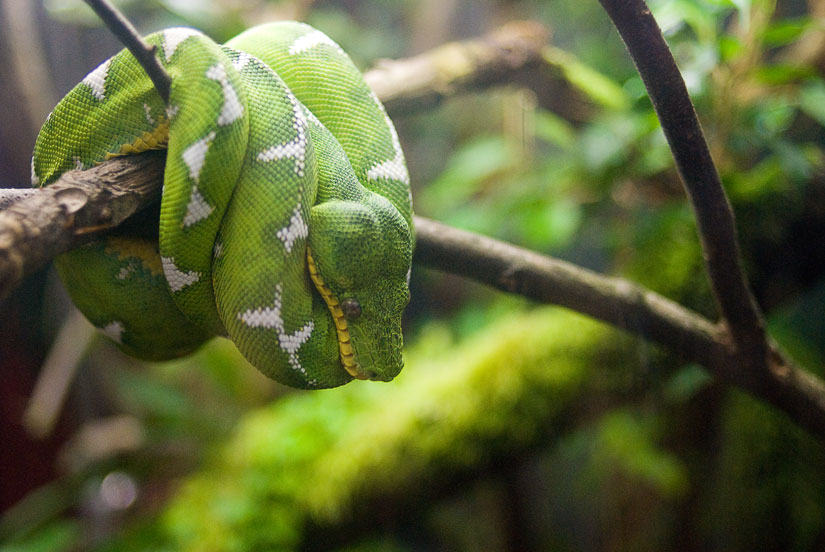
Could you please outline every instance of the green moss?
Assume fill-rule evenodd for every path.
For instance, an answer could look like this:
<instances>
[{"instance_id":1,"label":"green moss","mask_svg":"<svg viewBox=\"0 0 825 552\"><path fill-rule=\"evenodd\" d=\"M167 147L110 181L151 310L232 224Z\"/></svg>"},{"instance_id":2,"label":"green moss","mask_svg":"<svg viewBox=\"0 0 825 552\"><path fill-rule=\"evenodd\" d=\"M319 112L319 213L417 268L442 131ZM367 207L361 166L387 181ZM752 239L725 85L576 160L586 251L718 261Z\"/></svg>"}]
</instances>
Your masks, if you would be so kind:
<instances>
[{"instance_id":1,"label":"green moss","mask_svg":"<svg viewBox=\"0 0 825 552\"><path fill-rule=\"evenodd\" d=\"M414 492L456 473L481 466L496 455L545 440L546 430L581 391L589 370L600 367L593 353L617 343L616 334L581 316L550 308L540 308L499 322L457 346L437 354L427 350L430 338L409 352L406 372L391 385L355 384L334 390L295 394L245 417L233 438L202 471L186 481L161 518L137 540L150 538L154 547L165 541L178 550L227 550L292 549L300 545L305 524L325 525L372 514L361 506L381 495Z\"/></svg>"}]
</instances>

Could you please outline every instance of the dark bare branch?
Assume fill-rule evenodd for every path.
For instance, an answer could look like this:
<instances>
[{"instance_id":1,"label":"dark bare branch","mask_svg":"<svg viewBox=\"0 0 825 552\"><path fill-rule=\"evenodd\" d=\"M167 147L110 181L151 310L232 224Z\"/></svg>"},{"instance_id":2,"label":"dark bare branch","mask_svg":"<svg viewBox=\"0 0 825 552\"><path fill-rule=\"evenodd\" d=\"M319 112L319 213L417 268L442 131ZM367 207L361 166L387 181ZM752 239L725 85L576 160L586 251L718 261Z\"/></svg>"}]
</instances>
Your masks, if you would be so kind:
<instances>
[{"instance_id":1,"label":"dark bare branch","mask_svg":"<svg viewBox=\"0 0 825 552\"><path fill-rule=\"evenodd\" d=\"M155 53L156 49L145 42L131 23L116 9L106 0L85 0L111 31L132 54L145 70L164 102L168 103L171 89L171 78L162 66Z\"/></svg>"},{"instance_id":2,"label":"dark bare branch","mask_svg":"<svg viewBox=\"0 0 825 552\"><path fill-rule=\"evenodd\" d=\"M695 111L680 72L659 28L644 0L599 0L620 33L646 87L663 129L694 210L712 287L723 318L737 346L750 352L751 356L765 358L767 351L763 320L743 273L733 212L723 188Z\"/></svg>"}]
</instances>

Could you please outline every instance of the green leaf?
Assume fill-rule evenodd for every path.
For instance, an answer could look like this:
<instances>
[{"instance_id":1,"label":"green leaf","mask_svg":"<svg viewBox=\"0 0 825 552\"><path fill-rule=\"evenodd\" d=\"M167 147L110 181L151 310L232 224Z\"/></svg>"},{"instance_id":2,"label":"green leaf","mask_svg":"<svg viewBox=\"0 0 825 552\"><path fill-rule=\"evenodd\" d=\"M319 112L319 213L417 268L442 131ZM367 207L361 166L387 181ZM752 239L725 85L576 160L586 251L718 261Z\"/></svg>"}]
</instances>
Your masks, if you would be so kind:
<instances>
[{"instance_id":1,"label":"green leaf","mask_svg":"<svg viewBox=\"0 0 825 552\"><path fill-rule=\"evenodd\" d=\"M786 19L770 24L762 33L762 39L766 45L776 47L783 46L793 42L800 38L805 32L822 26L822 24L808 17L803 17L792 19Z\"/></svg>"},{"instance_id":2,"label":"green leaf","mask_svg":"<svg viewBox=\"0 0 825 552\"><path fill-rule=\"evenodd\" d=\"M566 150L571 148L575 143L576 138L575 133L575 129L565 120L553 113L549 111L541 109L537 109L535 113L535 133L538 138Z\"/></svg>"},{"instance_id":3,"label":"green leaf","mask_svg":"<svg viewBox=\"0 0 825 552\"><path fill-rule=\"evenodd\" d=\"M505 137L497 135L477 138L464 144L452 154L443 172L419 196L419 204L426 206L425 210L434 213L444 213L464 204L478 191L479 184L514 166L518 157L514 147Z\"/></svg>"},{"instance_id":4,"label":"green leaf","mask_svg":"<svg viewBox=\"0 0 825 552\"><path fill-rule=\"evenodd\" d=\"M783 64L777 64L775 65L766 65L759 68L756 72L756 76L759 81L765 84L772 85L782 85L801 81L807 79L816 75L816 73L811 67L801 67L797 65Z\"/></svg>"},{"instance_id":5,"label":"green leaf","mask_svg":"<svg viewBox=\"0 0 825 552\"><path fill-rule=\"evenodd\" d=\"M799 106L802 111L820 123L820 125L825 126L825 83L820 79L815 79L801 88L799 100Z\"/></svg>"},{"instance_id":6,"label":"green leaf","mask_svg":"<svg viewBox=\"0 0 825 552\"><path fill-rule=\"evenodd\" d=\"M618 110L627 109L630 104L630 100L621 85L605 75L586 65L569 53L555 47L546 47L543 51L544 60L549 64L559 68L563 73L566 79L595 102L605 107Z\"/></svg>"}]
</instances>

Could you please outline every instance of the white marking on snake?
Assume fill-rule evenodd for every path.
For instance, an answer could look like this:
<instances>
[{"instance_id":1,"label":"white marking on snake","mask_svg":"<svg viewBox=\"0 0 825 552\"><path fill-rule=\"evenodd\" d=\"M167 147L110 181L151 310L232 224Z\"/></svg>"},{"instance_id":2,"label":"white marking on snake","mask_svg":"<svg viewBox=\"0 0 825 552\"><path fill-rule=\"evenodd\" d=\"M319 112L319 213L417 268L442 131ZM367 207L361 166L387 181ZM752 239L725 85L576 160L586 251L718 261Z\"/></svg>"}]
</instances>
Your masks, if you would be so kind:
<instances>
[{"instance_id":1,"label":"white marking on snake","mask_svg":"<svg viewBox=\"0 0 825 552\"><path fill-rule=\"evenodd\" d=\"M216 135L215 131L212 131L203 138L195 142L184 150L182 154L183 160L189 168L189 175L197 184L200 173L204 164L207 151Z\"/></svg>"},{"instance_id":2,"label":"white marking on snake","mask_svg":"<svg viewBox=\"0 0 825 552\"><path fill-rule=\"evenodd\" d=\"M194 29L183 27L177 27L164 30L162 34L162 45L165 59L168 62L174 54L181 43L191 36L197 36L203 34Z\"/></svg>"},{"instance_id":3,"label":"white marking on snake","mask_svg":"<svg viewBox=\"0 0 825 552\"><path fill-rule=\"evenodd\" d=\"M224 99L224 103L220 114L217 121L219 125L225 126L242 117L244 110L243 106L240 102L236 91L229 81L226 69L221 63L217 63L209 68L206 73L206 77L219 83L223 89Z\"/></svg>"},{"instance_id":4,"label":"white marking on snake","mask_svg":"<svg viewBox=\"0 0 825 552\"><path fill-rule=\"evenodd\" d=\"M411 184L409 174L406 168L403 152L397 132L382 103L374 92L370 90L370 96L383 113L388 130L389 130L394 151L394 157L384 162L373 165L367 172L367 178L370 180L377 180L383 178L400 181L407 185Z\"/></svg>"},{"instance_id":5,"label":"white marking on snake","mask_svg":"<svg viewBox=\"0 0 825 552\"><path fill-rule=\"evenodd\" d=\"M279 283L275 289L274 302L272 306L254 309L249 309L243 313L238 313L238 318L249 327L261 327L269 329L275 329L281 349L287 353L289 362L292 368L307 376L306 370L301 366L298 354L300 347L308 341L314 328L314 322L310 320L300 329L292 333L286 332L283 318L281 313L282 305L282 287Z\"/></svg>"},{"instance_id":6,"label":"white marking on snake","mask_svg":"<svg viewBox=\"0 0 825 552\"><path fill-rule=\"evenodd\" d=\"M296 137L292 140L284 144L273 146L259 153L257 157L258 161L267 162L287 158L295 158L295 166L294 171L300 177L304 177L306 147L307 145L307 121L301 105L296 98L291 92L287 91L287 97L292 104L293 112L293 128L296 132Z\"/></svg>"},{"instance_id":7,"label":"white marking on snake","mask_svg":"<svg viewBox=\"0 0 825 552\"><path fill-rule=\"evenodd\" d=\"M79 156L73 156L73 161L75 166L75 170L84 170L84 166L82 161Z\"/></svg>"},{"instance_id":8,"label":"white marking on snake","mask_svg":"<svg viewBox=\"0 0 825 552\"><path fill-rule=\"evenodd\" d=\"M35 168L35 160L33 155L31 161L31 179L32 187L39 187L41 183L40 178L37 176Z\"/></svg>"},{"instance_id":9,"label":"white marking on snake","mask_svg":"<svg viewBox=\"0 0 825 552\"><path fill-rule=\"evenodd\" d=\"M166 108L166 113L167 119L172 120L177 114L179 110L179 106L175 105L168 105Z\"/></svg>"},{"instance_id":10,"label":"white marking on snake","mask_svg":"<svg viewBox=\"0 0 825 552\"><path fill-rule=\"evenodd\" d=\"M323 124L317 117L313 112L304 106L303 111L304 115L307 120L312 123L319 127L325 128Z\"/></svg>"},{"instance_id":11,"label":"white marking on snake","mask_svg":"<svg viewBox=\"0 0 825 552\"><path fill-rule=\"evenodd\" d=\"M153 126L156 124L155 120L151 115L151 107L146 103L143 104L143 105L146 118L148 123Z\"/></svg>"},{"instance_id":12,"label":"white marking on snake","mask_svg":"<svg viewBox=\"0 0 825 552\"><path fill-rule=\"evenodd\" d=\"M123 266L115 277L119 280L126 280L129 276L134 270L133 267L129 266Z\"/></svg>"},{"instance_id":13,"label":"white marking on snake","mask_svg":"<svg viewBox=\"0 0 825 552\"><path fill-rule=\"evenodd\" d=\"M233 65L238 72L241 72L245 68L248 63L254 59L251 55L245 52L240 52L239 56L233 63Z\"/></svg>"},{"instance_id":14,"label":"white marking on snake","mask_svg":"<svg viewBox=\"0 0 825 552\"><path fill-rule=\"evenodd\" d=\"M109 338L118 343L122 344L122 335L125 330L124 322L120 321L114 321L99 329L99 331Z\"/></svg>"},{"instance_id":15,"label":"white marking on snake","mask_svg":"<svg viewBox=\"0 0 825 552\"><path fill-rule=\"evenodd\" d=\"M298 239L306 238L308 235L308 227L301 215L301 204L299 203L293 212L288 225L280 230L276 233L277 237L284 242L284 246L287 252L291 252L294 242Z\"/></svg>"},{"instance_id":16,"label":"white marking on snake","mask_svg":"<svg viewBox=\"0 0 825 552\"><path fill-rule=\"evenodd\" d=\"M103 101L105 98L105 83L112 60L112 57L102 63L85 77L81 82L81 84L88 85L91 90L92 95L99 101Z\"/></svg>"},{"instance_id":17,"label":"white marking on snake","mask_svg":"<svg viewBox=\"0 0 825 552\"><path fill-rule=\"evenodd\" d=\"M177 292L188 286L197 282L202 275L198 272L188 271L184 272L175 265L173 258L167 257L161 257L162 265L165 276L172 292Z\"/></svg>"},{"instance_id":18,"label":"white marking on snake","mask_svg":"<svg viewBox=\"0 0 825 552\"><path fill-rule=\"evenodd\" d=\"M325 34L317 29L296 39L288 49L288 53L294 56L305 52L321 45L326 45L331 47L344 56L345 54L341 47Z\"/></svg>"},{"instance_id":19,"label":"white marking on snake","mask_svg":"<svg viewBox=\"0 0 825 552\"><path fill-rule=\"evenodd\" d=\"M213 250L213 259L217 259L221 257L223 253L223 244L221 240L216 239Z\"/></svg>"},{"instance_id":20,"label":"white marking on snake","mask_svg":"<svg viewBox=\"0 0 825 552\"><path fill-rule=\"evenodd\" d=\"M184 227L188 227L200 221L205 219L214 211L214 207L208 204L208 203L200 192L196 185L191 188L191 194L187 208L187 212L183 220Z\"/></svg>"}]
</instances>

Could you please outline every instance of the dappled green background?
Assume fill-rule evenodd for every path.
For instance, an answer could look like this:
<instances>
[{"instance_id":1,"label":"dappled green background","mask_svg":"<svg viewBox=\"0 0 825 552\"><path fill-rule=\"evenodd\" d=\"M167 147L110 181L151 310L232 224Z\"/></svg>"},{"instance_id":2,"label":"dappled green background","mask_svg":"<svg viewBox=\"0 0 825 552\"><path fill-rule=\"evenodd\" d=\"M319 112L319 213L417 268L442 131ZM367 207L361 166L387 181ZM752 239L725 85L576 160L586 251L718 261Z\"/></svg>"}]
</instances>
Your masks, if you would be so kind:
<instances>
[{"instance_id":1,"label":"dappled green background","mask_svg":"<svg viewBox=\"0 0 825 552\"><path fill-rule=\"evenodd\" d=\"M777 412L645 342L561 309L538 306L420 266L413 273L413 298L406 317L406 371L392 384L357 383L324 392L293 392L268 381L245 363L229 342L217 340L186 360L148 365L129 360L101 341L91 343L49 449L29 463L43 462L52 473L0 517L0 550L401 550L825 550L825 448ZM119 4L143 32L175 24L194 24L221 41L257 22L284 16L306 20L334 37L364 70L381 57L404 58L449 41L477 37L511 20L538 20L553 32L544 69L519 84L466 94L424 111L395 118L412 173L417 214L496 237L641 283L712 318L715 314L692 219L656 117L618 37L596 1L288 1L160 0ZM809 371L825 374L825 19L817 0L650 0L681 67L737 215L747 270L774 337ZM42 49L52 88L42 95L56 98L118 47L77 2L49 0L32 8L33 41ZM52 277L45 273L4 302L0 370L30 365L31 379L67 308ZM28 152L37 126L18 121L16 131L0 131L4 186L22 186L28 177ZM35 456L22 442L14 441L3 462ZM25 94L6 78L0 97L25 100ZM4 410L16 425L22 408Z\"/></svg>"}]
</instances>

